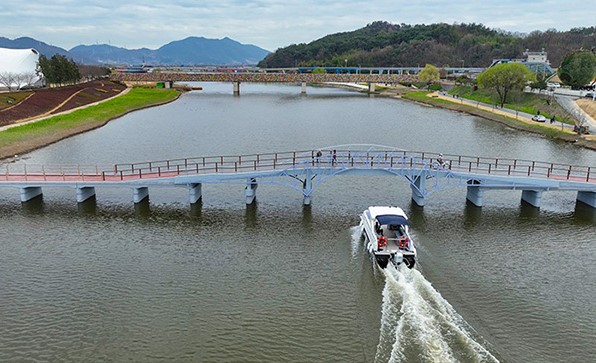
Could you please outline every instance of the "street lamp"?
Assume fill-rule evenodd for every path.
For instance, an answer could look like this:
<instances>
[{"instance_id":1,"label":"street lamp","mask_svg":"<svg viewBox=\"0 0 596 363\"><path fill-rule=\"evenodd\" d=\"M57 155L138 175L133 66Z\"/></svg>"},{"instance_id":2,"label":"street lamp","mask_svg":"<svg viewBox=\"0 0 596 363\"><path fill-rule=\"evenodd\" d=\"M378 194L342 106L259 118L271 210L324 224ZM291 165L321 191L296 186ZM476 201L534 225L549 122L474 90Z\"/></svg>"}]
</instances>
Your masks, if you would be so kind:
<instances>
[{"instance_id":1,"label":"street lamp","mask_svg":"<svg viewBox=\"0 0 596 363\"><path fill-rule=\"evenodd\" d=\"M462 64L462 68L466 68L464 66L465 61L463 59L461 60L460 60Z\"/></svg>"}]
</instances>

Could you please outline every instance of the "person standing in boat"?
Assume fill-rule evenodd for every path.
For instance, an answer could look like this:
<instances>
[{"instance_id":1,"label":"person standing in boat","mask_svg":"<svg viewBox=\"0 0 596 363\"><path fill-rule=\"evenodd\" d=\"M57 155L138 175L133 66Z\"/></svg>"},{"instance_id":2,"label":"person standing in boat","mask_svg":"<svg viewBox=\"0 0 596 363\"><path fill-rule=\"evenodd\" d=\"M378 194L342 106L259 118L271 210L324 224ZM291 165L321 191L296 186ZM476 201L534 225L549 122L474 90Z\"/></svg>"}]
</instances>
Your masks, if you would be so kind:
<instances>
[{"instance_id":1,"label":"person standing in boat","mask_svg":"<svg viewBox=\"0 0 596 363\"><path fill-rule=\"evenodd\" d=\"M378 238L378 248L380 252L387 244L387 240L386 237L384 237L382 229Z\"/></svg>"}]
</instances>

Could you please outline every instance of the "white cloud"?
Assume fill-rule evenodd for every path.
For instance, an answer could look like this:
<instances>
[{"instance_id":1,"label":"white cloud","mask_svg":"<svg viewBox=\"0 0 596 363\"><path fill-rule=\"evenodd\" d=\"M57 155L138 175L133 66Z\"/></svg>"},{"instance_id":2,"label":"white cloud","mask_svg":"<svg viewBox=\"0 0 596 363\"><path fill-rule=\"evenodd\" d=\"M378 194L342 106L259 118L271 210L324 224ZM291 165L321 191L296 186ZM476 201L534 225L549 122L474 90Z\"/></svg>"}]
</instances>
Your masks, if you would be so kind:
<instances>
[{"instance_id":1,"label":"white cloud","mask_svg":"<svg viewBox=\"0 0 596 363\"><path fill-rule=\"evenodd\" d=\"M565 30L575 27L596 25L596 11L585 11L596 6L596 0L568 0L563 7L558 0L488 0L484 1L460 0L443 1L435 0L408 1L402 0L380 0L372 2L361 0L306 0L298 2L289 2L285 0L206 0L202 1L180 0L159 3L137 0L123 2L112 0L29 0L18 7L3 1L0 5L0 22L4 36L11 38L30 36L42 41L68 49L79 44L108 43L129 48L156 48L171 41L191 36L203 36L209 38L229 37L240 42L252 44L271 50L295 43L309 42L332 33L355 30L373 21L381 20L393 23L420 24L443 23L481 23L491 28L515 32L552 29Z\"/></svg>"}]
</instances>

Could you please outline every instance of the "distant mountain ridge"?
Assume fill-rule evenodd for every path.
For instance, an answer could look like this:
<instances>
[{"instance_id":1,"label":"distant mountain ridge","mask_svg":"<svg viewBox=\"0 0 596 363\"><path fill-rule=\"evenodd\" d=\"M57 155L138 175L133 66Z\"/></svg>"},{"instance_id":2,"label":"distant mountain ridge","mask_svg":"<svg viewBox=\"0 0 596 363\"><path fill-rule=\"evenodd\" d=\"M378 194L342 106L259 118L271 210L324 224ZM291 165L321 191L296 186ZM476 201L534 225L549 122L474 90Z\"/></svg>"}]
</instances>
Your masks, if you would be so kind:
<instances>
[{"instance_id":1,"label":"distant mountain ridge","mask_svg":"<svg viewBox=\"0 0 596 363\"><path fill-rule=\"evenodd\" d=\"M55 54L59 54L68 56L69 52L62 48L50 45L41 41L28 37L22 37L12 40L4 37L0 37L0 48L19 49L24 49L33 48L42 54L50 57Z\"/></svg>"},{"instance_id":2,"label":"distant mountain ridge","mask_svg":"<svg viewBox=\"0 0 596 363\"><path fill-rule=\"evenodd\" d=\"M134 64L161 65L254 65L266 57L270 52L254 45L242 44L227 37L220 39L210 39L202 37L188 37L184 39L168 43L155 50L146 48L134 49L128 49L105 44L95 45L78 45L69 50L50 45L32 38L23 37L12 40L0 36L0 47L13 49L34 48L48 58L57 53L71 58L78 63L93 65L130 65Z\"/></svg>"}]
</instances>

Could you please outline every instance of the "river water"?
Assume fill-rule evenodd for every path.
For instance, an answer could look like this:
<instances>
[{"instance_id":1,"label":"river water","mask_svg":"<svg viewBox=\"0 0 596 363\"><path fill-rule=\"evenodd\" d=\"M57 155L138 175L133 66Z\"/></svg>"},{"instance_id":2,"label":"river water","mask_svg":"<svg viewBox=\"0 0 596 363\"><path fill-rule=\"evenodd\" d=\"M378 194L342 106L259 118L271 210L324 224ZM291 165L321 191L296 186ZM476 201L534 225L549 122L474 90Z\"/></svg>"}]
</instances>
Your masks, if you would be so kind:
<instances>
[{"instance_id":1,"label":"river water","mask_svg":"<svg viewBox=\"0 0 596 363\"><path fill-rule=\"evenodd\" d=\"M594 210L575 204L575 192L544 192L540 210L520 204L520 191L486 192L482 209L465 204L465 188L450 188L429 196L423 209L413 204L408 183L396 177L338 176L328 180L313 193L313 206L303 207L301 193L280 185L259 185L256 205L244 206L244 184L204 184L202 204L189 206L187 189L150 188L150 202L133 205L131 190L97 188L97 199L77 206L74 190L44 188L43 200L20 204L17 190L0 188L0 361L116 361L283 362L591 362L596 354L596 219ZM309 88L305 97L296 86L242 84L241 96L233 97L231 84L203 84L204 91L190 92L171 104L132 113L101 128L24 155L18 163L116 163L215 155L228 155L313 149L340 144L382 144L406 149L491 157L527 159L596 166L596 152L515 131L483 119L403 101L364 95L339 89ZM364 251L357 227L360 213L370 205L399 205L409 214L419 253L419 263L415 270L377 269Z\"/></svg>"}]
</instances>

